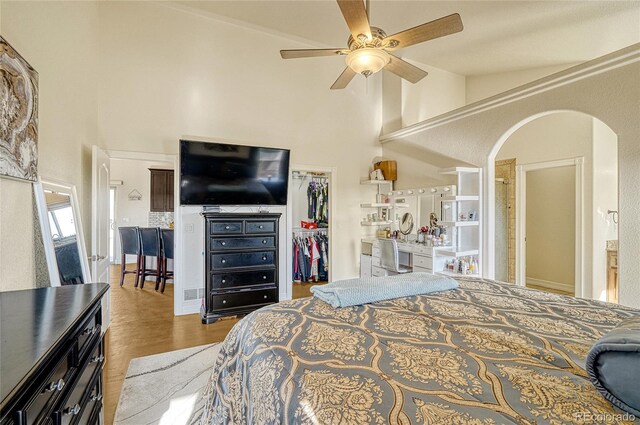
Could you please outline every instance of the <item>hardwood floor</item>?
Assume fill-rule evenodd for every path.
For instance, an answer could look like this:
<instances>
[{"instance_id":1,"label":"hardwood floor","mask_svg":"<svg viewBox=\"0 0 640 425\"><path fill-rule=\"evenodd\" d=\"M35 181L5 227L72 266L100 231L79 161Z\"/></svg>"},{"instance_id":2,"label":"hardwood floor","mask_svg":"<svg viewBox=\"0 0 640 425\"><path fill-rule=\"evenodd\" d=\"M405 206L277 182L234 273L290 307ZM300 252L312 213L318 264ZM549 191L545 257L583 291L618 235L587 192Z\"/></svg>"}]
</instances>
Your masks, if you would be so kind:
<instances>
[{"instance_id":1,"label":"hardwood floor","mask_svg":"<svg viewBox=\"0 0 640 425\"><path fill-rule=\"evenodd\" d=\"M222 341L238 319L234 318L225 319L209 325L202 325L198 314L179 316L173 316L173 285L168 283L164 294L155 291L153 282L145 282L145 289L134 288L134 275L126 275L124 287L119 287L119 266L113 266L111 272L111 324L105 336L106 363L104 370L104 409L105 424L112 424L121 389L130 360L134 358L216 342Z\"/></svg>"},{"instance_id":2,"label":"hardwood floor","mask_svg":"<svg viewBox=\"0 0 640 425\"><path fill-rule=\"evenodd\" d=\"M310 288L315 285L321 285L329 282L324 281L315 283L309 282L293 283L292 294L292 298L295 299L303 298L312 296L311 291L310 293Z\"/></svg>"},{"instance_id":3,"label":"hardwood floor","mask_svg":"<svg viewBox=\"0 0 640 425\"><path fill-rule=\"evenodd\" d=\"M529 283L527 283L525 287L538 290L557 294L570 296L574 296L574 293L572 292L565 291L561 289L556 289L545 287L544 287Z\"/></svg>"}]
</instances>

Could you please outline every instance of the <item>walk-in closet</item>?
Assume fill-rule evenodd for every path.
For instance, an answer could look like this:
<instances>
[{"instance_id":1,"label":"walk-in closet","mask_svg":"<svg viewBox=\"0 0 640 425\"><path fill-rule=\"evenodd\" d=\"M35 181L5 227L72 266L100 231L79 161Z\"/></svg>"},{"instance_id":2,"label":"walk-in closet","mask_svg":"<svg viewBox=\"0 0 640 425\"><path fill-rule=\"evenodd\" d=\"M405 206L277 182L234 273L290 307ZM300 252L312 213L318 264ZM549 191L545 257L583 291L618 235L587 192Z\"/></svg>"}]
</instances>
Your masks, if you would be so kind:
<instances>
[{"instance_id":1,"label":"walk-in closet","mask_svg":"<svg viewBox=\"0 0 640 425\"><path fill-rule=\"evenodd\" d=\"M309 288L314 285L327 283L329 281L330 269L329 241L331 217L330 210L331 177L330 173L315 171L299 171L293 170L292 175L291 195L292 213L292 222L291 277L293 284L292 298L302 298L310 295Z\"/></svg>"}]
</instances>

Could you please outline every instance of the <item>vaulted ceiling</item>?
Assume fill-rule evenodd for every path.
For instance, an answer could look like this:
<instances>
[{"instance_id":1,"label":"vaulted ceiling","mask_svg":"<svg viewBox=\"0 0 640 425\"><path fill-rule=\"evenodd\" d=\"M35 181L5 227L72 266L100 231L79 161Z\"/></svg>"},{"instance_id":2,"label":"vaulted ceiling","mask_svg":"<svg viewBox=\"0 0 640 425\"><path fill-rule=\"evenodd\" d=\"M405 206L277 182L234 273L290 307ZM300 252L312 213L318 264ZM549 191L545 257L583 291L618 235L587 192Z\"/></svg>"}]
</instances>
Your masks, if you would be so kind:
<instances>
[{"instance_id":1,"label":"vaulted ceiling","mask_svg":"<svg viewBox=\"0 0 640 425\"><path fill-rule=\"evenodd\" d=\"M400 50L403 57L463 75L478 75L582 62L622 48L640 41L640 1L420 1L372 0L370 15L371 23L391 34L455 12L460 13L465 27L463 32ZM349 33L336 2L331 0L313 1L237 1L187 1L176 2L199 13L210 15L296 38L311 47L345 47ZM282 48L301 48L283 41ZM304 59L324 61L328 59Z\"/></svg>"}]
</instances>

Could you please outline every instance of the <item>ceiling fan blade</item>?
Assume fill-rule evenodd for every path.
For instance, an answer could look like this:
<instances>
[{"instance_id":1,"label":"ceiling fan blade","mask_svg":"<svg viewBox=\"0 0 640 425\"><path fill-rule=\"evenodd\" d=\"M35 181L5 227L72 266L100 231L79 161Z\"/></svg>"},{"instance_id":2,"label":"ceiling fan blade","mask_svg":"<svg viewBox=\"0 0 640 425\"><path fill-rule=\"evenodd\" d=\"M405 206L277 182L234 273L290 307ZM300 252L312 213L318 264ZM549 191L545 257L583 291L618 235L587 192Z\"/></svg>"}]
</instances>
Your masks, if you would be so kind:
<instances>
[{"instance_id":1,"label":"ceiling fan blade","mask_svg":"<svg viewBox=\"0 0 640 425\"><path fill-rule=\"evenodd\" d=\"M391 58L390 62L383 68L389 71L415 84L429 74L427 72L405 61L390 53Z\"/></svg>"},{"instance_id":2,"label":"ceiling fan blade","mask_svg":"<svg viewBox=\"0 0 640 425\"><path fill-rule=\"evenodd\" d=\"M332 90L345 88L350 82L356 74L356 72L351 69L352 68L346 67L345 69L331 87Z\"/></svg>"},{"instance_id":3,"label":"ceiling fan blade","mask_svg":"<svg viewBox=\"0 0 640 425\"><path fill-rule=\"evenodd\" d=\"M281 57L284 59L291 59L300 58L317 57L330 56L343 55L349 49L339 48L334 49L302 49L280 50Z\"/></svg>"},{"instance_id":4,"label":"ceiling fan blade","mask_svg":"<svg viewBox=\"0 0 640 425\"><path fill-rule=\"evenodd\" d=\"M407 47L416 44L441 37L462 31L463 27L462 21L459 14L456 13L406 30L392 35L385 38L382 42L387 44L386 50L394 50Z\"/></svg>"},{"instance_id":5,"label":"ceiling fan blade","mask_svg":"<svg viewBox=\"0 0 640 425\"><path fill-rule=\"evenodd\" d=\"M336 0L339 6L351 33L355 41L359 40L358 36L362 34L366 36L368 41L372 39L370 27L366 9L363 0Z\"/></svg>"}]
</instances>

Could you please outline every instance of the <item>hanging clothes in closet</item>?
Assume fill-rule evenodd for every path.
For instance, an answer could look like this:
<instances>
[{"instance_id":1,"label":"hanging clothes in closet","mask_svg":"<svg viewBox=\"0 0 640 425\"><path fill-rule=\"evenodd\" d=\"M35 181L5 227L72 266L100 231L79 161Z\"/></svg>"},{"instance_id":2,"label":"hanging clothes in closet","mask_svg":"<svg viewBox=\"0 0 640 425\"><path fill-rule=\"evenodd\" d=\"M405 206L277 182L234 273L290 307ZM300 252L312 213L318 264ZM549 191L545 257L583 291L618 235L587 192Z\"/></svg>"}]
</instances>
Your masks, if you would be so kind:
<instances>
[{"instance_id":1,"label":"hanging clothes in closet","mask_svg":"<svg viewBox=\"0 0 640 425\"><path fill-rule=\"evenodd\" d=\"M329 183L323 178L314 178L309 184L307 190L308 212L307 218L319 224L328 225L328 214L329 192Z\"/></svg>"},{"instance_id":2,"label":"hanging clothes in closet","mask_svg":"<svg viewBox=\"0 0 640 425\"><path fill-rule=\"evenodd\" d=\"M323 234L316 234L312 235L307 232L301 232L297 234L294 231L293 244L293 282L311 282L328 281L328 275L329 265L328 258L329 240L327 235Z\"/></svg>"}]
</instances>

